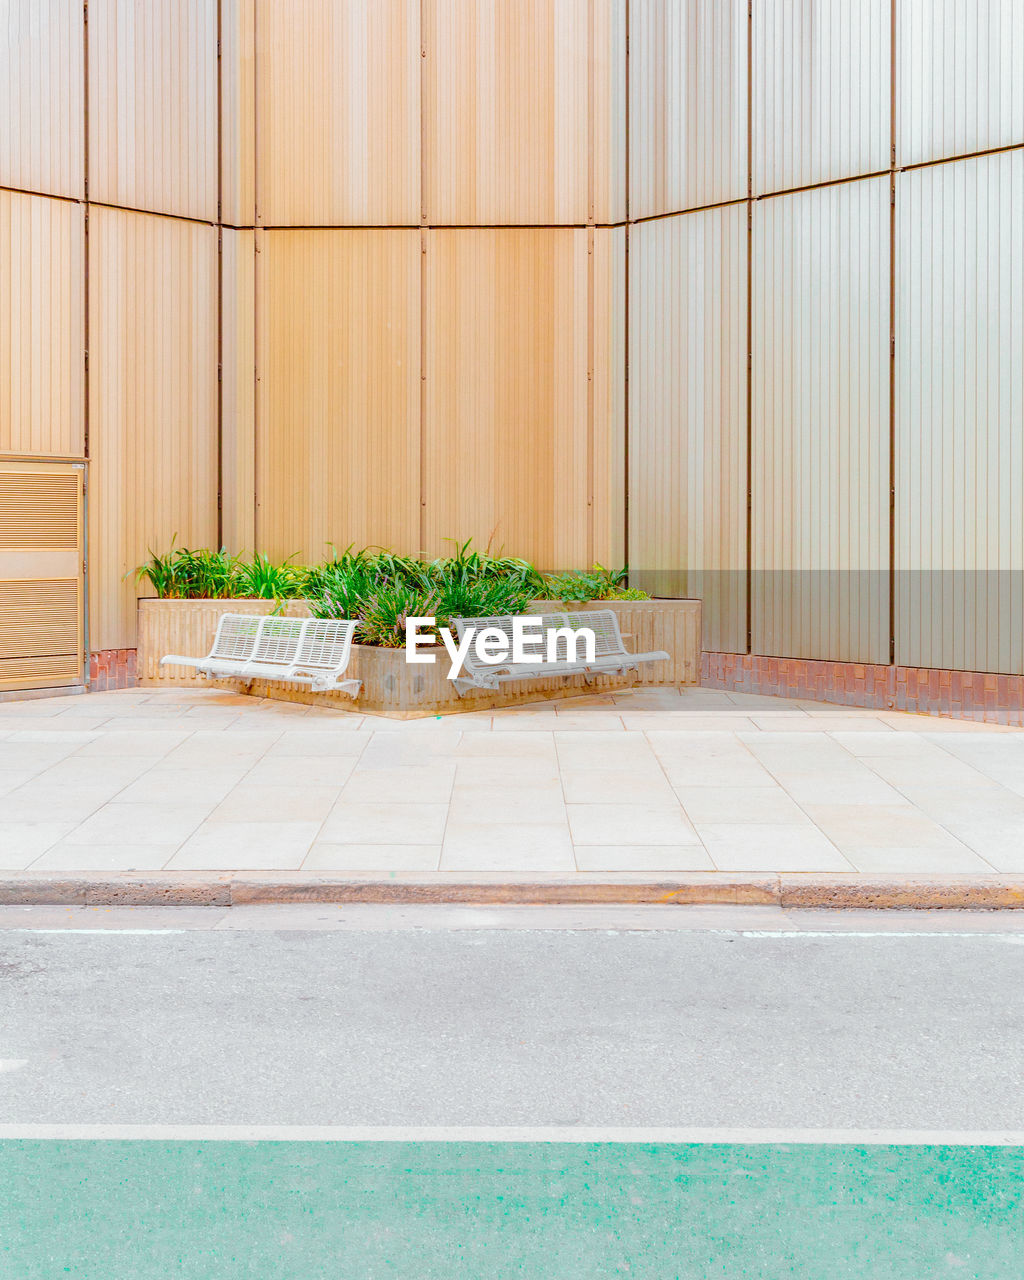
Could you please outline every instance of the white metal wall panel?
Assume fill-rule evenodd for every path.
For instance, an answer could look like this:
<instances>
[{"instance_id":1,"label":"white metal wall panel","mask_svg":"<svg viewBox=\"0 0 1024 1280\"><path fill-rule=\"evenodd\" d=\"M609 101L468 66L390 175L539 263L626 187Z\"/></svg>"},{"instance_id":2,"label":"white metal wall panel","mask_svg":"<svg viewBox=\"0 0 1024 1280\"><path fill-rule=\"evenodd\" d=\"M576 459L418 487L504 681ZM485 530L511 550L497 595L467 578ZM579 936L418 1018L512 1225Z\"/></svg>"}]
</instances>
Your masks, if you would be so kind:
<instances>
[{"instance_id":1,"label":"white metal wall panel","mask_svg":"<svg viewBox=\"0 0 1024 1280\"><path fill-rule=\"evenodd\" d=\"M866 662L888 661L889 317L889 179L877 178L760 201L754 205L752 423L752 651L770 655Z\"/></svg>"},{"instance_id":2,"label":"white metal wall panel","mask_svg":"<svg viewBox=\"0 0 1024 1280\"><path fill-rule=\"evenodd\" d=\"M630 11L630 113L631 215L635 218L715 204L747 196L748 0L633 0Z\"/></svg>"},{"instance_id":3,"label":"white metal wall panel","mask_svg":"<svg viewBox=\"0 0 1024 1280\"><path fill-rule=\"evenodd\" d=\"M897 0L897 158L899 165L910 165L1024 142L1024 3L1020 0Z\"/></svg>"},{"instance_id":4,"label":"white metal wall panel","mask_svg":"<svg viewBox=\"0 0 1024 1280\"><path fill-rule=\"evenodd\" d=\"M897 178L897 345L896 349L897 463L897 662L908 665L1019 673L1024 671L1024 256L1024 152L1017 151L903 173Z\"/></svg>"},{"instance_id":5,"label":"white metal wall panel","mask_svg":"<svg viewBox=\"0 0 1024 1280\"><path fill-rule=\"evenodd\" d=\"M35 192L81 198L84 194L84 16L82 0L0 0L0 185Z\"/></svg>"},{"instance_id":6,"label":"white metal wall panel","mask_svg":"<svg viewBox=\"0 0 1024 1280\"><path fill-rule=\"evenodd\" d=\"M755 194L788 190L821 182L878 172L889 167L891 150L891 0L753 0L753 177Z\"/></svg>"},{"instance_id":7,"label":"white metal wall panel","mask_svg":"<svg viewBox=\"0 0 1024 1280\"><path fill-rule=\"evenodd\" d=\"M746 647L746 393L747 263L746 202L738 205L656 220L630 229L630 361L629 542L632 582L661 595L704 598L704 648L734 651Z\"/></svg>"}]
</instances>

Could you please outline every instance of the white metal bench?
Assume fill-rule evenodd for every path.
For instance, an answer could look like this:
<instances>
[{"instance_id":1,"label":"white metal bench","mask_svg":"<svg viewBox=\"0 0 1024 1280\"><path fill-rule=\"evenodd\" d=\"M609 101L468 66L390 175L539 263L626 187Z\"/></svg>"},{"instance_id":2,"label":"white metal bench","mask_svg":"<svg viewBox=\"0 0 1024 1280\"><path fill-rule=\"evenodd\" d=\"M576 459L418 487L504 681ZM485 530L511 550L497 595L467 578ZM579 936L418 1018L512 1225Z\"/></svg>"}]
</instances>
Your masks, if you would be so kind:
<instances>
[{"instance_id":1,"label":"white metal bench","mask_svg":"<svg viewBox=\"0 0 1024 1280\"><path fill-rule=\"evenodd\" d=\"M588 682L601 673L611 675L637 671L642 663L669 660L670 656L665 650L637 654L626 651L615 610L590 610L527 616L533 621L540 619L542 625L541 638L534 643L535 654L522 664L509 661L484 662L470 646L463 667L464 674L453 681L457 692L461 696L474 689L497 690L501 683L514 680L583 675ZM547 635L550 630L564 628L572 630L591 629L595 638L594 660L589 662L583 658L569 657L567 638L559 638L554 661L547 661ZM470 629L496 628L508 636L510 649L513 635L513 616L505 615L496 617L457 618L453 620L460 643Z\"/></svg>"},{"instance_id":2,"label":"white metal bench","mask_svg":"<svg viewBox=\"0 0 1024 1280\"><path fill-rule=\"evenodd\" d=\"M350 660L356 621L288 618L270 616L225 614L220 618L210 653L198 658L171 654L162 657L160 665L179 665L191 667L211 679L275 680L309 684L314 691L340 690L354 696L360 691L361 680L343 678Z\"/></svg>"}]
</instances>

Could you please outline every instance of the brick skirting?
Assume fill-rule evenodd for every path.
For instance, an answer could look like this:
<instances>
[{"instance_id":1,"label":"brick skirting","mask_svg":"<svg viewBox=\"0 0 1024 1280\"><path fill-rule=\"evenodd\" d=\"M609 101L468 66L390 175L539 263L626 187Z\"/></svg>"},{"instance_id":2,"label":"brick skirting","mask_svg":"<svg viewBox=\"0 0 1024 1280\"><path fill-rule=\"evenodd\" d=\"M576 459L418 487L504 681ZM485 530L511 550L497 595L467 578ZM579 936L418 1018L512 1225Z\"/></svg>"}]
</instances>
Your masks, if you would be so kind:
<instances>
[{"instance_id":1,"label":"brick skirting","mask_svg":"<svg viewBox=\"0 0 1024 1280\"><path fill-rule=\"evenodd\" d=\"M136 663L136 649L118 649L94 652L90 656L90 691L131 688L137 686Z\"/></svg>"},{"instance_id":2,"label":"brick skirting","mask_svg":"<svg viewBox=\"0 0 1024 1280\"><path fill-rule=\"evenodd\" d=\"M963 671L705 652L702 656L702 686L791 698L803 698L849 705L938 715L1024 727L1024 676Z\"/></svg>"}]
</instances>

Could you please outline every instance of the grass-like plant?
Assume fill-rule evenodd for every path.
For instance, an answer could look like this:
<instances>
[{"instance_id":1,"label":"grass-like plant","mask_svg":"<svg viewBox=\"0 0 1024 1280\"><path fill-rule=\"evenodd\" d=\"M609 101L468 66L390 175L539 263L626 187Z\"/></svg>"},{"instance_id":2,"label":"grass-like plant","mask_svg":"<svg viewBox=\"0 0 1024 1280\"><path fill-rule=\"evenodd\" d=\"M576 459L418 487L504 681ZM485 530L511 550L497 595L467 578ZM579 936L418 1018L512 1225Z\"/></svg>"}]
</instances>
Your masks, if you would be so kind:
<instances>
[{"instance_id":1,"label":"grass-like plant","mask_svg":"<svg viewBox=\"0 0 1024 1280\"><path fill-rule=\"evenodd\" d=\"M176 548L173 539L171 549L163 556L150 552L150 558L135 570L136 581L149 583L161 598L193 599L198 598L226 598L236 595L234 580L238 559L224 550Z\"/></svg>"},{"instance_id":2,"label":"grass-like plant","mask_svg":"<svg viewBox=\"0 0 1024 1280\"><path fill-rule=\"evenodd\" d=\"M543 576L529 561L474 548L471 541L455 546L454 554L429 560L400 555L383 548L333 550L330 561L310 567L293 564L291 558L276 564L263 554L247 559L219 550L178 548L173 543L166 555L150 554L149 560L135 571L138 581L148 581L161 598L180 599L213 598L307 599L313 617L360 619L357 637L361 643L398 648L405 644L405 627L408 616L434 616L438 626L449 626L453 618L521 614L535 597L567 601L648 598L646 593L624 586L626 570L613 571L596 564L589 572Z\"/></svg>"},{"instance_id":3,"label":"grass-like plant","mask_svg":"<svg viewBox=\"0 0 1024 1280\"><path fill-rule=\"evenodd\" d=\"M550 575L544 579L543 590L547 598L566 603L573 602L622 600L646 600L650 598L647 593L637 588L631 588L624 585L628 575L628 569L610 570L598 563L589 571Z\"/></svg>"},{"instance_id":4,"label":"grass-like plant","mask_svg":"<svg viewBox=\"0 0 1024 1280\"><path fill-rule=\"evenodd\" d=\"M283 600L301 595L307 581L307 570L291 564L290 559L278 564L272 563L268 557L257 555L250 561L236 561L231 583L231 594L236 597Z\"/></svg>"}]
</instances>

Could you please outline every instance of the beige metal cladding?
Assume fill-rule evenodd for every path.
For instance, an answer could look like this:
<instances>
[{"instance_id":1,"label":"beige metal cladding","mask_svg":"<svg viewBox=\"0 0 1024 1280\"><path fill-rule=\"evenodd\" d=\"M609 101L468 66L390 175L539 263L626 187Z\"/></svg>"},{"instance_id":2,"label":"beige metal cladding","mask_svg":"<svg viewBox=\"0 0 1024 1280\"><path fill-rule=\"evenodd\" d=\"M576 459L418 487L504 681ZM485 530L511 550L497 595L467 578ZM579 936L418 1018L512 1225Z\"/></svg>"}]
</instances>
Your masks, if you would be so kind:
<instances>
[{"instance_id":1,"label":"beige metal cladding","mask_svg":"<svg viewBox=\"0 0 1024 1280\"><path fill-rule=\"evenodd\" d=\"M879 178L759 201L754 205L752 423L752 651L769 655L870 662L888 662L889 464L889 179Z\"/></svg>"},{"instance_id":2,"label":"beige metal cladding","mask_svg":"<svg viewBox=\"0 0 1024 1280\"><path fill-rule=\"evenodd\" d=\"M84 212L82 206L47 197L0 191L0 454L82 457L84 450Z\"/></svg>"},{"instance_id":3,"label":"beige metal cladding","mask_svg":"<svg viewBox=\"0 0 1024 1280\"><path fill-rule=\"evenodd\" d=\"M891 44L891 0L753 0L753 189L755 194L784 191L817 183L887 170L890 164Z\"/></svg>"},{"instance_id":4,"label":"beige metal cladding","mask_svg":"<svg viewBox=\"0 0 1024 1280\"><path fill-rule=\"evenodd\" d=\"M83 596L83 464L48 464L0 462L0 690L80 684L84 677Z\"/></svg>"},{"instance_id":5,"label":"beige metal cladding","mask_svg":"<svg viewBox=\"0 0 1024 1280\"><path fill-rule=\"evenodd\" d=\"M84 36L83 7L80 0L0 0L0 186L77 198L84 196Z\"/></svg>"},{"instance_id":6,"label":"beige metal cladding","mask_svg":"<svg viewBox=\"0 0 1024 1280\"><path fill-rule=\"evenodd\" d=\"M91 199L113 205L209 220L217 219L217 0L89 0L89 182Z\"/></svg>"},{"instance_id":7,"label":"beige metal cladding","mask_svg":"<svg viewBox=\"0 0 1024 1280\"><path fill-rule=\"evenodd\" d=\"M896 349L897 469L897 662L910 665L1018 673L1024 671L1024 217L1024 150L902 173L897 177L897 344Z\"/></svg>"},{"instance_id":8,"label":"beige metal cladding","mask_svg":"<svg viewBox=\"0 0 1024 1280\"><path fill-rule=\"evenodd\" d=\"M222 542L233 553L255 550L255 402L256 398L255 315L255 231L225 229L222 233L221 272L221 436Z\"/></svg>"},{"instance_id":9,"label":"beige metal cladding","mask_svg":"<svg viewBox=\"0 0 1024 1280\"><path fill-rule=\"evenodd\" d=\"M588 404L589 459L588 464L588 561L618 566L625 562L625 523L626 269L626 228L594 229L588 237L590 272L588 284L590 400Z\"/></svg>"},{"instance_id":10,"label":"beige metal cladding","mask_svg":"<svg viewBox=\"0 0 1024 1280\"><path fill-rule=\"evenodd\" d=\"M256 9L257 105L257 206L259 223L268 226L343 225L417 225L420 221L420 0L261 0Z\"/></svg>"},{"instance_id":11,"label":"beige metal cladding","mask_svg":"<svg viewBox=\"0 0 1024 1280\"><path fill-rule=\"evenodd\" d=\"M638 218L741 199L747 196L748 28L747 0L632 0L630 11L630 216Z\"/></svg>"},{"instance_id":12,"label":"beige metal cladding","mask_svg":"<svg viewBox=\"0 0 1024 1280\"><path fill-rule=\"evenodd\" d=\"M250 227L255 224L256 146L256 0L221 0L220 117L221 124L220 171L221 180L222 220L232 226Z\"/></svg>"},{"instance_id":13,"label":"beige metal cladding","mask_svg":"<svg viewBox=\"0 0 1024 1280\"><path fill-rule=\"evenodd\" d=\"M963 155L1024 142L1024 4L1019 0L899 0L897 7L897 161L901 166Z\"/></svg>"},{"instance_id":14,"label":"beige metal cladding","mask_svg":"<svg viewBox=\"0 0 1024 1280\"><path fill-rule=\"evenodd\" d=\"M621 232L566 229L443 229L429 233L426 287L426 408L424 424L425 550L433 554L451 550L451 539L473 537L479 545L491 544L550 568L588 564L595 546L593 531L611 527L608 512L589 507L595 440L613 441L621 426L596 424L588 376L592 290L589 242L610 238L594 254L617 253ZM604 399L612 413L618 397ZM594 348L615 349L604 340ZM597 382L612 376L598 372Z\"/></svg>"},{"instance_id":15,"label":"beige metal cladding","mask_svg":"<svg viewBox=\"0 0 1024 1280\"><path fill-rule=\"evenodd\" d=\"M704 648L735 651L746 648L746 458L747 208L745 203L661 219L630 228L630 263L629 552L634 580L658 595L698 596L704 599Z\"/></svg>"},{"instance_id":16,"label":"beige metal cladding","mask_svg":"<svg viewBox=\"0 0 1024 1280\"><path fill-rule=\"evenodd\" d=\"M426 219L434 225L583 224L590 218L588 71L590 0L425 0L426 93ZM612 0L594 0L594 10L605 9Z\"/></svg>"},{"instance_id":17,"label":"beige metal cladding","mask_svg":"<svg viewBox=\"0 0 1024 1280\"><path fill-rule=\"evenodd\" d=\"M94 207L91 212L89 245L90 377L90 642L93 650L134 647L136 586L130 575L152 550L165 551L175 537L179 546L216 546L217 537L217 231L212 227L180 220Z\"/></svg>"},{"instance_id":18,"label":"beige metal cladding","mask_svg":"<svg viewBox=\"0 0 1024 1280\"><path fill-rule=\"evenodd\" d=\"M258 231L257 276L257 538L259 550L272 556L318 560L329 554L329 547L380 545L407 553L419 549L420 274L422 234L416 230L317 229Z\"/></svg>"}]
</instances>

